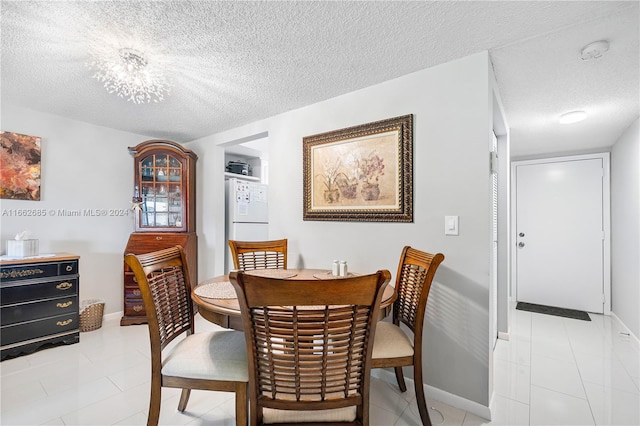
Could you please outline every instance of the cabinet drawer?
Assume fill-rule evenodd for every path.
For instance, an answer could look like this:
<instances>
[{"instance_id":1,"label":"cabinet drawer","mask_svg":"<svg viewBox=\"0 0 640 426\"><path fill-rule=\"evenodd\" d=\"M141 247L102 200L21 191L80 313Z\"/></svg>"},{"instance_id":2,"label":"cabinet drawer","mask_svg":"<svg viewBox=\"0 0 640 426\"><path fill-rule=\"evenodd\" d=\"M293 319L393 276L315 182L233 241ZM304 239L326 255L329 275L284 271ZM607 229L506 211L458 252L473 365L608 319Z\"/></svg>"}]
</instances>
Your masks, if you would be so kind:
<instances>
[{"instance_id":1,"label":"cabinet drawer","mask_svg":"<svg viewBox=\"0 0 640 426\"><path fill-rule=\"evenodd\" d=\"M72 296L46 300L16 304L2 307L0 311L0 316L2 320L2 325L9 325L24 321L29 321L66 314L78 313L78 297L75 295Z\"/></svg>"},{"instance_id":2,"label":"cabinet drawer","mask_svg":"<svg viewBox=\"0 0 640 426\"><path fill-rule=\"evenodd\" d=\"M124 312L125 316L141 316L146 317L146 313L143 302L140 298L139 300L135 301L136 300L128 301L130 300L125 300Z\"/></svg>"},{"instance_id":3,"label":"cabinet drawer","mask_svg":"<svg viewBox=\"0 0 640 426\"><path fill-rule=\"evenodd\" d=\"M55 281L16 285L4 285L0 290L0 301L3 306L22 302L52 298L73 296L78 294L78 278L56 280Z\"/></svg>"},{"instance_id":4,"label":"cabinet drawer","mask_svg":"<svg viewBox=\"0 0 640 426\"><path fill-rule=\"evenodd\" d=\"M56 316L38 320L30 321L12 325L3 326L0 331L0 344L4 346L37 338L41 338L50 335L77 330L79 327L79 318L77 313L68 313L70 314Z\"/></svg>"},{"instance_id":5,"label":"cabinet drawer","mask_svg":"<svg viewBox=\"0 0 640 426\"><path fill-rule=\"evenodd\" d=\"M47 277L51 277L61 275L74 275L78 273L78 261L76 260L46 263L29 264L16 266L5 266L0 268L0 281L6 282L9 281L18 281L30 279L35 279Z\"/></svg>"},{"instance_id":6,"label":"cabinet drawer","mask_svg":"<svg viewBox=\"0 0 640 426\"><path fill-rule=\"evenodd\" d=\"M6 266L0 268L0 281L4 282L13 281L17 281L47 277L56 276L58 275L59 265L58 263L44 263L40 264L30 264L18 266Z\"/></svg>"},{"instance_id":7,"label":"cabinet drawer","mask_svg":"<svg viewBox=\"0 0 640 426\"><path fill-rule=\"evenodd\" d=\"M137 280L135 276L132 272L125 272L124 275L124 285L130 287L138 287Z\"/></svg>"},{"instance_id":8,"label":"cabinet drawer","mask_svg":"<svg viewBox=\"0 0 640 426\"><path fill-rule=\"evenodd\" d=\"M131 299L135 299L139 300L140 303L142 303L142 299L141 290L137 287L138 286L134 287L125 286L124 289L124 294L126 301L130 301Z\"/></svg>"},{"instance_id":9,"label":"cabinet drawer","mask_svg":"<svg viewBox=\"0 0 640 426\"><path fill-rule=\"evenodd\" d=\"M124 293L125 301L129 301L131 299L139 299L140 303L142 303L142 297L141 292L137 283L137 280L132 272L124 272Z\"/></svg>"}]
</instances>

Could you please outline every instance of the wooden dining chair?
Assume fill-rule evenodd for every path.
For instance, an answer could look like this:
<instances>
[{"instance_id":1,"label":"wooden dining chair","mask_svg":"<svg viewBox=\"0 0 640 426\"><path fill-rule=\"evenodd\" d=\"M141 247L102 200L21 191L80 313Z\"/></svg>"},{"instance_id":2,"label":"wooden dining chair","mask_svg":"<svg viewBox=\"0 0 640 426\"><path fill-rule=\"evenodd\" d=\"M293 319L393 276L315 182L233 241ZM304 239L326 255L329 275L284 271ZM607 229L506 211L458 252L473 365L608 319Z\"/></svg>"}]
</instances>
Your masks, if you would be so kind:
<instances>
[{"instance_id":1,"label":"wooden dining chair","mask_svg":"<svg viewBox=\"0 0 640 426\"><path fill-rule=\"evenodd\" d=\"M369 425L369 391L372 338L378 319L379 307L383 292L391 277L389 271L384 270L368 275L322 280L290 280L257 276L252 276L250 272L232 271L228 277L237 291L244 326L249 363L249 393L251 425L325 422L330 424Z\"/></svg>"},{"instance_id":2,"label":"wooden dining chair","mask_svg":"<svg viewBox=\"0 0 640 426\"><path fill-rule=\"evenodd\" d=\"M430 254L405 245L401 255L396 278L395 290L398 296L393 305L392 312L392 323L386 322L380 322L376 331L372 357L372 368L383 368L394 367L396 378L401 392L407 391L402 366L413 366L415 391L419 413L424 426L430 426L431 422L427 408L423 384L422 358L423 348L423 331L425 311L428 297L433 278L439 265L444 259L444 254ZM401 327L403 323L413 334L412 340Z\"/></svg>"},{"instance_id":3,"label":"wooden dining chair","mask_svg":"<svg viewBox=\"0 0 640 426\"><path fill-rule=\"evenodd\" d=\"M279 239L281 240L259 241L247 241L227 240L230 247L235 269L243 270L264 269L287 269L287 239Z\"/></svg>"},{"instance_id":4,"label":"wooden dining chair","mask_svg":"<svg viewBox=\"0 0 640 426\"><path fill-rule=\"evenodd\" d=\"M162 387L181 388L182 392L178 407L181 412L185 410L192 389L235 392L236 425L247 425L247 398L248 372L244 333L232 330L225 330L194 334L194 311L190 296L191 289L184 250L179 246L139 255L126 254L125 261L133 271L141 292L147 316L151 349L151 392L147 426L157 425L159 419ZM179 336L185 336L182 340L177 341L163 352L166 347Z\"/></svg>"}]
</instances>

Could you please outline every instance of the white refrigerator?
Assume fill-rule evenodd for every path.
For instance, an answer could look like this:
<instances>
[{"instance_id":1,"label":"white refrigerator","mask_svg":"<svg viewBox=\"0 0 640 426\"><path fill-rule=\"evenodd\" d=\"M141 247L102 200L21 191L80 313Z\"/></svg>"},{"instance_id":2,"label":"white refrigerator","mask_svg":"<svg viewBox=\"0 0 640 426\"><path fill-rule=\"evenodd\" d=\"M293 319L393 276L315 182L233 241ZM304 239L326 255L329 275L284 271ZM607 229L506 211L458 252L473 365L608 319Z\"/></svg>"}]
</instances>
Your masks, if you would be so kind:
<instances>
[{"instance_id":1,"label":"white refrigerator","mask_svg":"<svg viewBox=\"0 0 640 426\"><path fill-rule=\"evenodd\" d=\"M268 185L236 178L231 178L225 181L226 211L226 240L253 241L261 241L268 240ZM233 261L228 244L225 249L226 257L226 268L225 273L233 269Z\"/></svg>"}]
</instances>

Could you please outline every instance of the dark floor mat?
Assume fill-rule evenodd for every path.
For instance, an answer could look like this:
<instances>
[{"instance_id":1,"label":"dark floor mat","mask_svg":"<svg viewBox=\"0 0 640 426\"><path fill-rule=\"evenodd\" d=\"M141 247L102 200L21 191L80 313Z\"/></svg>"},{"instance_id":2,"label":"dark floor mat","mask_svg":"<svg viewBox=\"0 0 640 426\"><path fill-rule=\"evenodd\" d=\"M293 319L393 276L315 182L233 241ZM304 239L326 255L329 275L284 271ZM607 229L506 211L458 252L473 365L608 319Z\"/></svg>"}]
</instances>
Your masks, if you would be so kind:
<instances>
[{"instance_id":1,"label":"dark floor mat","mask_svg":"<svg viewBox=\"0 0 640 426\"><path fill-rule=\"evenodd\" d=\"M591 321L588 313L583 311L555 307L528 303L522 302L518 302L515 309L526 311L557 316L581 320L586 321Z\"/></svg>"}]
</instances>

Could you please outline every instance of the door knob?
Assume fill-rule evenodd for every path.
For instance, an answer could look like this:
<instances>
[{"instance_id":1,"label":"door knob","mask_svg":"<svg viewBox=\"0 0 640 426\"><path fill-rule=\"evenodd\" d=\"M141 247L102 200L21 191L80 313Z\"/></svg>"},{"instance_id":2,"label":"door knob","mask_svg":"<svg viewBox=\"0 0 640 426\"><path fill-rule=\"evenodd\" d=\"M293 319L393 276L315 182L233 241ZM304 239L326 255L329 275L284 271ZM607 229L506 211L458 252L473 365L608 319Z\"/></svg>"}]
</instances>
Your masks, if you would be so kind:
<instances>
[{"instance_id":1,"label":"door knob","mask_svg":"<svg viewBox=\"0 0 640 426\"><path fill-rule=\"evenodd\" d=\"M518 248L519 247L521 248L525 246L525 243L523 242L519 242L518 244Z\"/></svg>"},{"instance_id":2,"label":"door knob","mask_svg":"<svg viewBox=\"0 0 640 426\"><path fill-rule=\"evenodd\" d=\"M519 235L519 237L523 237L526 235L522 232L520 232Z\"/></svg>"}]
</instances>

